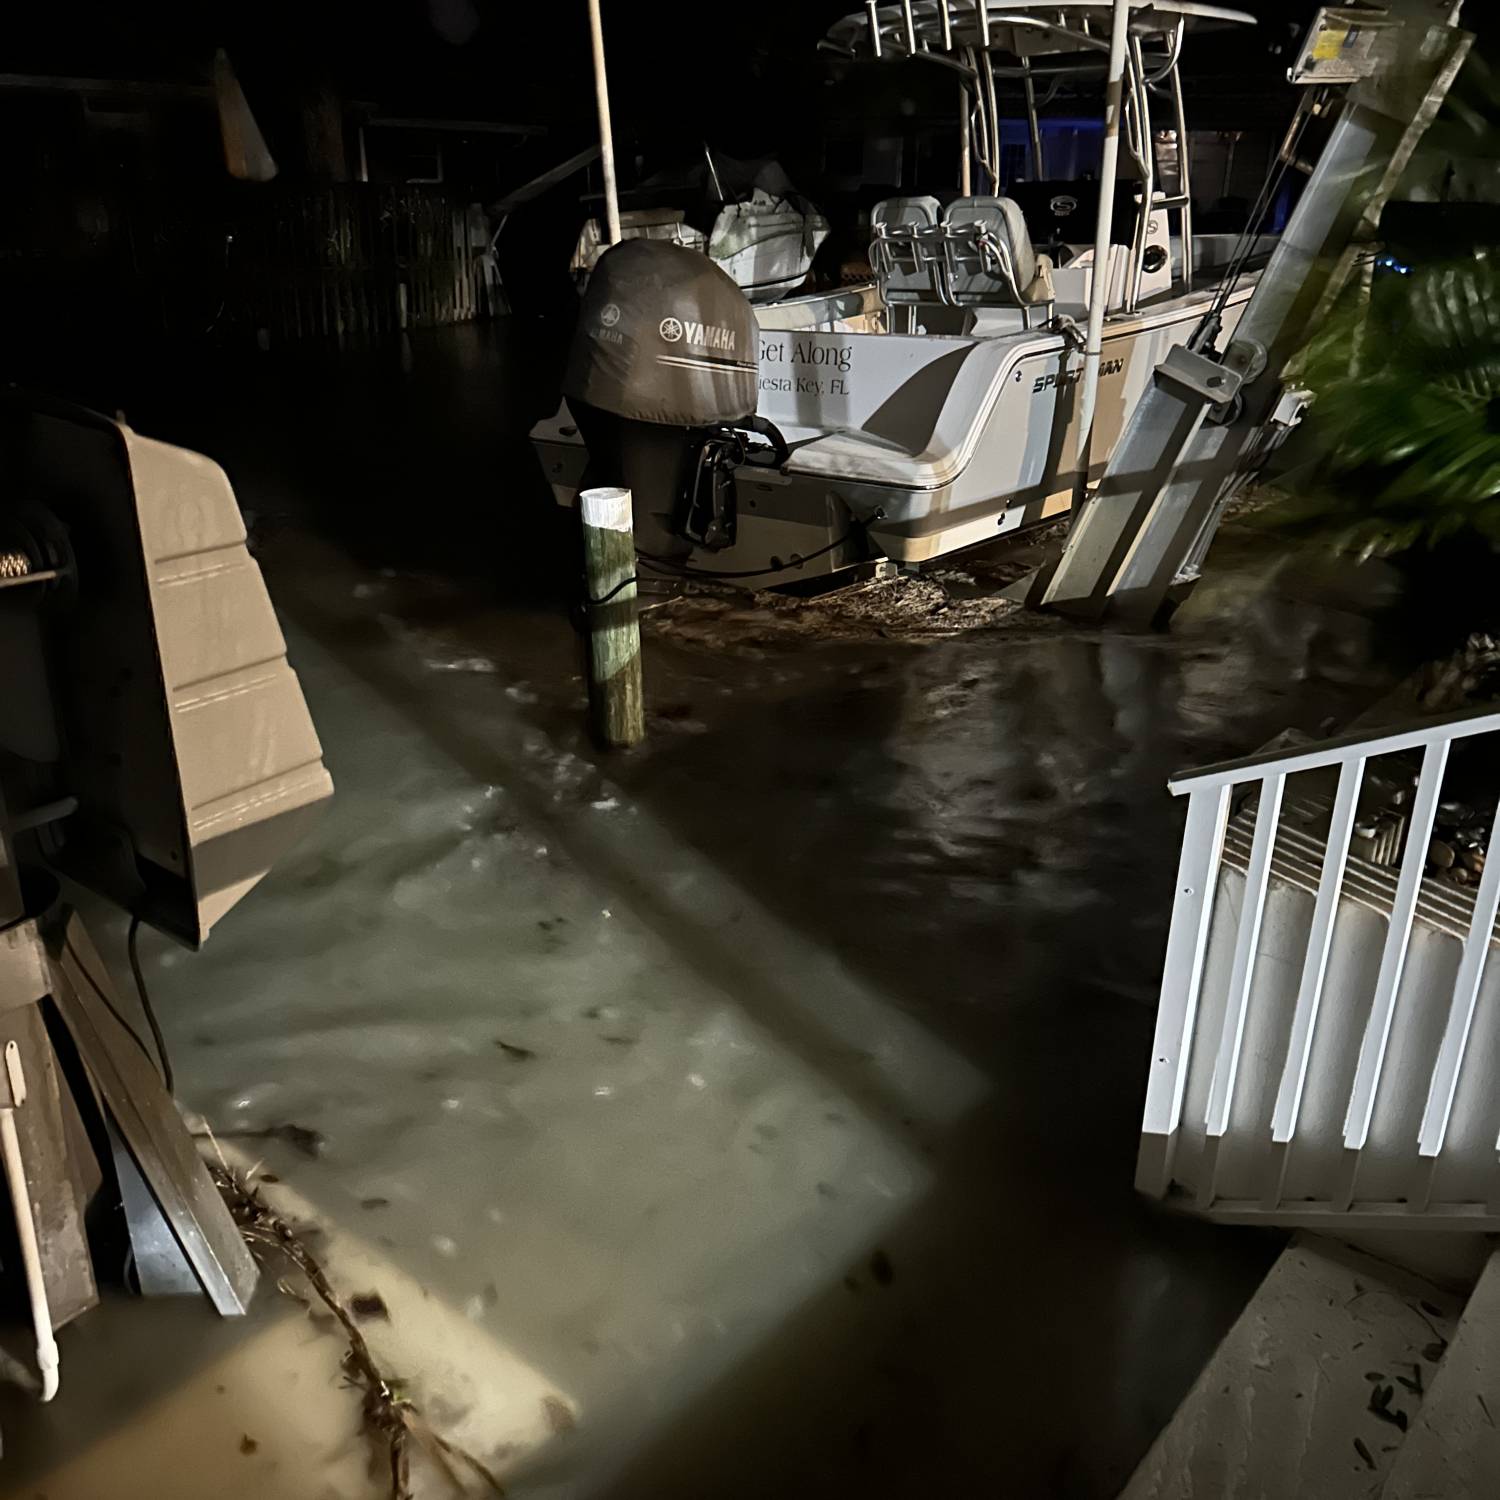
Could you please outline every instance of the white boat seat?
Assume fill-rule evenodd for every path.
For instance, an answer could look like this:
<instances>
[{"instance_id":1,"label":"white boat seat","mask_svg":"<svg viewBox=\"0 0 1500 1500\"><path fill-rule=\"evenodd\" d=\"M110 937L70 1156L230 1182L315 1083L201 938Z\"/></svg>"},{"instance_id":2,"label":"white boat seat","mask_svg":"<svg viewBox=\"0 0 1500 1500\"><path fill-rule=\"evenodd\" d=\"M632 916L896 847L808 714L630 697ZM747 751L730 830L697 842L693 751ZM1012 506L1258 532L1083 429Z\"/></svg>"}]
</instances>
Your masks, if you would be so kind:
<instances>
[{"instance_id":1,"label":"white boat seat","mask_svg":"<svg viewBox=\"0 0 1500 1500\"><path fill-rule=\"evenodd\" d=\"M881 295L887 304L937 303L945 301L942 277L941 207L932 196L892 197L877 203L871 214L872 239L869 252L871 265L880 283Z\"/></svg>"},{"instance_id":2,"label":"white boat seat","mask_svg":"<svg viewBox=\"0 0 1500 1500\"><path fill-rule=\"evenodd\" d=\"M904 197L884 200L872 212L871 264L879 278L882 296L889 305L940 305L950 307L1008 307L1021 309L1028 327L1032 307L1043 307L1050 318L1055 300L1050 259L1035 252L1020 208L1010 198L970 197L958 199L944 212L933 197Z\"/></svg>"},{"instance_id":3,"label":"white boat seat","mask_svg":"<svg viewBox=\"0 0 1500 1500\"><path fill-rule=\"evenodd\" d=\"M1000 197L969 197L956 200L946 210L943 227L946 279L953 306L1006 306L1026 308L1055 302L1050 258L1036 254L1020 207L1011 199Z\"/></svg>"}]
</instances>

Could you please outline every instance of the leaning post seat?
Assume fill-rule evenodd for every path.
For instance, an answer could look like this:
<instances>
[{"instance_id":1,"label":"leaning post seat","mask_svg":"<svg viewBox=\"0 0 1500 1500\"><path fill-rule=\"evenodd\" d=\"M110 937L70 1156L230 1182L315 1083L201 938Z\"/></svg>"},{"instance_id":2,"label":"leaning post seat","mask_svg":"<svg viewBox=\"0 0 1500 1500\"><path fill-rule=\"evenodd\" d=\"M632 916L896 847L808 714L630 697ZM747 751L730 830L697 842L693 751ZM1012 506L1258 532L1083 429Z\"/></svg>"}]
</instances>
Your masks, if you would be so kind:
<instances>
[{"instance_id":1,"label":"leaning post seat","mask_svg":"<svg viewBox=\"0 0 1500 1500\"><path fill-rule=\"evenodd\" d=\"M942 276L941 209L937 199L931 196L886 198L875 205L871 215L870 263L879 280L882 299L888 304L948 303Z\"/></svg>"},{"instance_id":2,"label":"leaning post seat","mask_svg":"<svg viewBox=\"0 0 1500 1500\"><path fill-rule=\"evenodd\" d=\"M891 305L939 304L950 307L1002 306L1022 309L1028 327L1032 308L1042 307L1050 319L1055 304L1051 259L1035 252L1022 211L1014 201L1004 197L966 197L955 200L944 211L932 196L883 199L872 212L871 264L880 279L882 297Z\"/></svg>"},{"instance_id":3,"label":"leaning post seat","mask_svg":"<svg viewBox=\"0 0 1500 1500\"><path fill-rule=\"evenodd\" d=\"M973 197L957 199L946 210L942 226L945 274L950 299L955 306L1018 306L1029 315L1029 309L1042 305L1050 319L1055 301L1051 258L1036 253L1020 206L1008 197Z\"/></svg>"}]
</instances>

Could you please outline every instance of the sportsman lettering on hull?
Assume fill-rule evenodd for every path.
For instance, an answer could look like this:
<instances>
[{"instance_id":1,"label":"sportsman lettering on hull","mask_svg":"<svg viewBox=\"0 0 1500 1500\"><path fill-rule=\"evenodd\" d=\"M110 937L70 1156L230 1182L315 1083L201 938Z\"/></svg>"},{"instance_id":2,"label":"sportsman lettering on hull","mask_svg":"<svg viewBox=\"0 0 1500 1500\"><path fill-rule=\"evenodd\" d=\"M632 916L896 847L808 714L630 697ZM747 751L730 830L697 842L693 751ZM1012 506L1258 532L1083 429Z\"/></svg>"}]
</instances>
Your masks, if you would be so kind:
<instances>
[{"instance_id":1,"label":"sportsman lettering on hull","mask_svg":"<svg viewBox=\"0 0 1500 1500\"><path fill-rule=\"evenodd\" d=\"M1052 372L1036 377L1032 389L1033 395L1052 388L1063 388L1077 383L1082 378L1083 366L1079 366L1062 372ZM1123 357L1101 362L1099 373L1101 378L1117 373L1123 369L1125 361Z\"/></svg>"}]
</instances>

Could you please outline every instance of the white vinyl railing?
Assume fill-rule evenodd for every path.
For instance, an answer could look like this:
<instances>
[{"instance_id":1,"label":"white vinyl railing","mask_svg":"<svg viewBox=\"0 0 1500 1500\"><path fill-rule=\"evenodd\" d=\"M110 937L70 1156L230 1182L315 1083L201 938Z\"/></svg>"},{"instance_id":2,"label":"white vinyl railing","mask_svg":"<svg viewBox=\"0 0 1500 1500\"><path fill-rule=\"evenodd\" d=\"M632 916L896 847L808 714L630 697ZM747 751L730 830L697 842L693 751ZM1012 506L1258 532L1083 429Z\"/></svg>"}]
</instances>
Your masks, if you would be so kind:
<instances>
[{"instance_id":1,"label":"white vinyl railing","mask_svg":"<svg viewBox=\"0 0 1500 1500\"><path fill-rule=\"evenodd\" d=\"M1497 1098L1488 1125L1487 1189L1476 1193L1472 1169L1453 1200L1434 1205L1432 1167L1443 1152L1475 1026L1500 897L1500 808L1491 824L1489 854L1473 886L1436 885L1425 873L1451 748L1456 741L1500 732L1500 712L1480 711L1399 731L1348 737L1210 767L1173 778L1169 790L1189 798L1149 1075L1138 1186L1153 1194L1192 1189L1199 1207L1225 1217L1286 1219L1432 1212L1467 1227L1500 1214L1500 1181L1490 1177L1500 1145L1500 1090L1485 1088L1465 1097ZM1381 757L1419 751L1422 761L1408 805L1405 851L1393 878L1351 854L1367 764ZM1337 777L1322 843L1284 833L1288 778L1321 770L1323 788ZM1389 1157L1410 1154L1394 1191L1355 1191L1379 1099L1386 1118L1405 1122L1380 1148ZM1288 1153L1302 1145L1309 1088L1320 1092L1321 1169L1310 1183L1305 1163L1296 1196L1283 1196ZM1243 850L1244 818L1234 818L1239 852L1226 862L1226 839L1237 794L1259 793L1248 853ZM1414 932L1440 906L1436 940L1409 969ZM1227 1203L1216 1170L1226 1149L1237 1165L1238 1206ZM1367 917L1345 919L1354 885L1366 910L1388 911L1382 936ZM1393 1066L1392 1039L1398 1006L1422 1008L1425 1016L1399 1030L1399 1066ZM1425 1089L1418 1128L1415 1099L1405 1109L1391 1094ZM1280 888L1282 905L1267 928L1268 895ZM1455 969L1440 950L1463 934ZM1247 1065L1257 1098L1242 1097ZM1372 987L1367 981L1375 943L1380 949Z\"/></svg>"}]
</instances>

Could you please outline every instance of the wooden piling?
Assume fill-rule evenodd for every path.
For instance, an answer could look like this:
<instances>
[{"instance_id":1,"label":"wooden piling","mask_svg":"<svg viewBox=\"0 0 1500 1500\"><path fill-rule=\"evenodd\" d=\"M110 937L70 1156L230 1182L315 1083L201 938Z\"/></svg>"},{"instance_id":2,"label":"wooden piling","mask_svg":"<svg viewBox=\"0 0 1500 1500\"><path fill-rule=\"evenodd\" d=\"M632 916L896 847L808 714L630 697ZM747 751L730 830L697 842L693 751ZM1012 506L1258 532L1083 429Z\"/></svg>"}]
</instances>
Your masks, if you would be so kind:
<instances>
[{"instance_id":1,"label":"wooden piling","mask_svg":"<svg viewBox=\"0 0 1500 1500\"><path fill-rule=\"evenodd\" d=\"M628 489L608 487L584 490L580 496L587 593L589 696L594 734L606 748L626 748L642 741L645 731L631 494Z\"/></svg>"}]
</instances>

